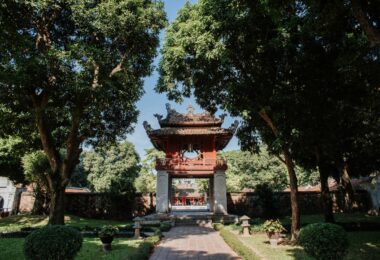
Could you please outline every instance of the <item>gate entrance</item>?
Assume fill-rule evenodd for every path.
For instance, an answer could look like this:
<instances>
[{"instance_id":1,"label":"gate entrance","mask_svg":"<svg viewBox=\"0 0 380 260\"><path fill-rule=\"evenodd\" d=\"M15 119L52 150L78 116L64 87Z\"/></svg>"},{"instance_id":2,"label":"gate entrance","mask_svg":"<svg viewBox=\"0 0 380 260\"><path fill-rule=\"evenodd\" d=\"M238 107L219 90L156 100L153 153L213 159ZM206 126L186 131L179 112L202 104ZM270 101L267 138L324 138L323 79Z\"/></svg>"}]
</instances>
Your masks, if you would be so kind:
<instances>
[{"instance_id":1,"label":"gate entrance","mask_svg":"<svg viewBox=\"0 0 380 260\"><path fill-rule=\"evenodd\" d=\"M188 206L187 203L204 203L203 199L199 198L177 198L173 201L172 191L173 180L178 179L196 179L203 178L209 180L209 191L207 195L209 211L216 214L227 214L227 202L225 172L227 168L227 162L216 158L217 151L222 150L228 143L235 132L238 125L237 121L228 128L221 128L225 115L218 118L206 112L194 115L192 106L190 105L186 114L179 113L173 109L167 103L167 115L164 119L162 115L155 114L161 128L154 130L145 120L144 127L151 141L156 149L164 151L166 155L165 159L157 159L156 164L157 175L156 210L157 213L167 213L177 208L173 208L173 202L187 205L174 205L177 206Z\"/></svg>"},{"instance_id":2,"label":"gate entrance","mask_svg":"<svg viewBox=\"0 0 380 260\"><path fill-rule=\"evenodd\" d=\"M170 207L170 211L210 211L209 194L208 185L206 186L207 179L191 179L187 178L185 179L173 179L171 188Z\"/></svg>"}]
</instances>

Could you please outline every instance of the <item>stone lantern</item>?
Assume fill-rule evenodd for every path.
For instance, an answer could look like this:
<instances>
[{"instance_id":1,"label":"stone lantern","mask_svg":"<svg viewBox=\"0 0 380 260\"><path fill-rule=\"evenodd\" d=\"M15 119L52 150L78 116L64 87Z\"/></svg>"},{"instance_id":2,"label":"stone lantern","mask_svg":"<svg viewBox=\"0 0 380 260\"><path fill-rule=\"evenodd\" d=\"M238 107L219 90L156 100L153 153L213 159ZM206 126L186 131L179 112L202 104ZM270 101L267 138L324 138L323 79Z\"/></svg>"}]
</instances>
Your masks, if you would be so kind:
<instances>
[{"instance_id":1,"label":"stone lantern","mask_svg":"<svg viewBox=\"0 0 380 260\"><path fill-rule=\"evenodd\" d=\"M142 227L140 222L141 222L142 219L139 217L135 217L137 218L134 218L135 223L133 227L135 229L134 236L135 239L140 239L141 237L141 233L140 231Z\"/></svg>"},{"instance_id":2,"label":"stone lantern","mask_svg":"<svg viewBox=\"0 0 380 260\"><path fill-rule=\"evenodd\" d=\"M250 226L249 222L250 218L247 216L245 215L241 217L240 220L242 223L241 225L243 229L243 236L250 236Z\"/></svg>"}]
</instances>

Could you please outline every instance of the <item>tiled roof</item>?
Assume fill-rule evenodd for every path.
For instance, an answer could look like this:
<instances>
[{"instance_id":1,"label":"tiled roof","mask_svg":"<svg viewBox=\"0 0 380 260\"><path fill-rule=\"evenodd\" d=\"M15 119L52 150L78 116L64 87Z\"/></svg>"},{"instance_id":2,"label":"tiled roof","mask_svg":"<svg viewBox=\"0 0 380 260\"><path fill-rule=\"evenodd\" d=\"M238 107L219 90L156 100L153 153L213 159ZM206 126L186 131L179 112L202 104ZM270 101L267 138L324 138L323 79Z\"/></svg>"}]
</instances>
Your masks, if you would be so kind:
<instances>
[{"instance_id":1,"label":"tiled roof","mask_svg":"<svg viewBox=\"0 0 380 260\"><path fill-rule=\"evenodd\" d=\"M198 114L194 114L194 108L190 105L186 114L179 113L175 110L171 108L169 104L166 103L167 115L164 119L162 115L156 114L154 115L158 120L161 127L166 127L171 126L169 127L188 126L218 126L220 127L224 120L225 114L221 115L219 119L207 112L205 112Z\"/></svg>"},{"instance_id":2,"label":"tiled roof","mask_svg":"<svg viewBox=\"0 0 380 260\"><path fill-rule=\"evenodd\" d=\"M153 130L148 134L150 135L154 135L158 136L165 135L201 135L220 134L224 134L233 135L234 131L231 130L218 127L169 127L165 127L159 129Z\"/></svg>"}]
</instances>

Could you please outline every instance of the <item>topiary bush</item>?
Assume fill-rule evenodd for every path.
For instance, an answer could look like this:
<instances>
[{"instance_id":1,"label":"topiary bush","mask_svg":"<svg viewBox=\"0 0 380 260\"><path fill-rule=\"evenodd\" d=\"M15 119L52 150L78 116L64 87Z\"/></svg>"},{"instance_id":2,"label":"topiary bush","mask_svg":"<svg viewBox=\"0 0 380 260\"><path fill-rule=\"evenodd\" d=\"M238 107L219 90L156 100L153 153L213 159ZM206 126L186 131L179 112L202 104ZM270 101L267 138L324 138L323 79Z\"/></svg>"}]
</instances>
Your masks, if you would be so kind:
<instances>
[{"instance_id":1,"label":"topiary bush","mask_svg":"<svg viewBox=\"0 0 380 260\"><path fill-rule=\"evenodd\" d=\"M83 240L82 236L80 232L70 227L57 225L49 225L33 232L26 237L24 244L24 254L27 259L34 260L38 260L42 259L47 260L67 260L74 259L75 255L79 252L82 245Z\"/></svg>"},{"instance_id":2,"label":"topiary bush","mask_svg":"<svg viewBox=\"0 0 380 260\"><path fill-rule=\"evenodd\" d=\"M314 223L302 228L297 239L299 244L304 248L305 252L317 259L330 260L338 259L342 259L346 255L349 245L347 235L345 230L341 226L333 224L327 223Z\"/></svg>"},{"instance_id":3,"label":"topiary bush","mask_svg":"<svg viewBox=\"0 0 380 260\"><path fill-rule=\"evenodd\" d=\"M165 223L161 223L159 229L163 232L168 232L171 228L172 227L170 223L167 223L163 222Z\"/></svg>"}]
</instances>

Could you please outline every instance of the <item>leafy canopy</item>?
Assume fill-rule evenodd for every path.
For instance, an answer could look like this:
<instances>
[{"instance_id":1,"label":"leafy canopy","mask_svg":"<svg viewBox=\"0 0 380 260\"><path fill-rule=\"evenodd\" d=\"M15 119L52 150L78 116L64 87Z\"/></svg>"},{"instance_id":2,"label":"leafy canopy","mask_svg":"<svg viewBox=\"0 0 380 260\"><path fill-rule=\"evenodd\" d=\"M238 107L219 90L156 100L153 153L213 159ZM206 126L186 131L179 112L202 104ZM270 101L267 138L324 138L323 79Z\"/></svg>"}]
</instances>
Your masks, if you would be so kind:
<instances>
[{"instance_id":1,"label":"leafy canopy","mask_svg":"<svg viewBox=\"0 0 380 260\"><path fill-rule=\"evenodd\" d=\"M97 192L103 192L119 194L120 193L126 193L131 194L134 190L134 182L140 169L139 162L139 157L135 150L134 145L128 142L124 142L115 145L99 147L92 151L84 152L82 158L84 171L87 176L88 183L90 188Z\"/></svg>"}]
</instances>

